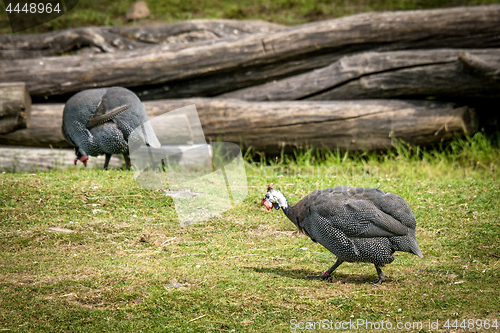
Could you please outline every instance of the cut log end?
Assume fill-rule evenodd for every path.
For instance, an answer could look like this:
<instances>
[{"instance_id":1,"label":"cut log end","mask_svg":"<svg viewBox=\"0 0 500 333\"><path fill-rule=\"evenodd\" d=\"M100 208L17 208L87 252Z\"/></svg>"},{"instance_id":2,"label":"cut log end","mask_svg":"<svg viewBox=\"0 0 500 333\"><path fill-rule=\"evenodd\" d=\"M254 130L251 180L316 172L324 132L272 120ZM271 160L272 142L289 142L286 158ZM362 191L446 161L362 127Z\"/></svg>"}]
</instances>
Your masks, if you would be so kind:
<instances>
[{"instance_id":1,"label":"cut log end","mask_svg":"<svg viewBox=\"0 0 500 333\"><path fill-rule=\"evenodd\" d=\"M26 85L24 82L10 82L8 83L0 83L0 134L10 133L18 129L28 128L30 124L31 112L31 98Z\"/></svg>"}]
</instances>

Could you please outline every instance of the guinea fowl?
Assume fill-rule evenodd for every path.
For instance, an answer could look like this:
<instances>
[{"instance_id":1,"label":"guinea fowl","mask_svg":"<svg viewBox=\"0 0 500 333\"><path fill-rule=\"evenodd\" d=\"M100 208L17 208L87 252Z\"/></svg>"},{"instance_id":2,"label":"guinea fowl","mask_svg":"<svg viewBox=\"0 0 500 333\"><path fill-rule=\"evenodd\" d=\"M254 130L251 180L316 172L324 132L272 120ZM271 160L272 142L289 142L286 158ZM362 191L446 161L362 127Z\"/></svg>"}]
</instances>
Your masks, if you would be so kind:
<instances>
[{"instance_id":1,"label":"guinea fowl","mask_svg":"<svg viewBox=\"0 0 500 333\"><path fill-rule=\"evenodd\" d=\"M318 279L328 279L333 271L344 262L368 262L374 264L379 278L374 284L381 284L387 277L380 268L394 260L392 254L396 251L409 252L423 258L415 236L416 220L408 204L400 197L394 194L376 189L354 188L340 186L317 190L304 197L294 206L290 207L284 195L270 184L266 194L261 203L269 210L273 207L278 210L281 208L286 216L298 227L299 231L310 237L313 241L321 244L337 257L335 264L322 274L307 277Z\"/></svg>"},{"instance_id":2,"label":"guinea fowl","mask_svg":"<svg viewBox=\"0 0 500 333\"><path fill-rule=\"evenodd\" d=\"M78 160L87 165L88 155L95 156L106 154L104 169L107 169L112 154L123 154L126 164L126 168L130 170L130 161L128 149L128 138L134 129L146 123L148 119L146 112L139 98L131 91L122 87L105 88L84 90L76 94L69 99L64 107L62 130L65 137L75 148L76 157L74 161L75 166ZM152 145L156 147L159 143L148 122L144 128L145 142L154 141Z\"/></svg>"}]
</instances>

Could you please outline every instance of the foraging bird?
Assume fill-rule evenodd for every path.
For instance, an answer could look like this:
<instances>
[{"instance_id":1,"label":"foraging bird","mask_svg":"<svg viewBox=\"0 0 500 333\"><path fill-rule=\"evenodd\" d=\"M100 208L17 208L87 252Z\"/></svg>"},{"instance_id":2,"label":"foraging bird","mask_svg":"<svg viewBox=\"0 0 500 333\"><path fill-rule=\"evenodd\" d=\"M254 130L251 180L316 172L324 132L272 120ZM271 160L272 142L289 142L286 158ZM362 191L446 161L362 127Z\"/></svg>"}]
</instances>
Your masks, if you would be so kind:
<instances>
[{"instance_id":1,"label":"foraging bird","mask_svg":"<svg viewBox=\"0 0 500 333\"><path fill-rule=\"evenodd\" d=\"M266 194L261 203L269 210L273 207L278 210L281 208L286 216L298 227L299 231L310 237L314 242L318 242L338 257L336 263L321 275L308 276L308 278L323 279L328 279L333 271L344 262L368 262L374 264L379 278L374 284L381 284L387 276L382 272L381 267L392 262L395 258L391 255L396 251L409 252L423 258L415 236L416 220L408 204L400 197L394 194L376 189L354 188L340 186L317 190L304 197L294 206L290 207L285 196L270 184Z\"/></svg>"},{"instance_id":2,"label":"foraging bird","mask_svg":"<svg viewBox=\"0 0 500 333\"><path fill-rule=\"evenodd\" d=\"M130 134L137 128L142 125L146 143L155 146L160 145L149 123L145 109L140 100L132 91L122 87L105 88L84 90L76 94L69 99L64 107L62 130L65 137L75 148L76 157L74 161L75 166L79 160L87 166L88 155L95 156L106 154L104 169L107 169L112 154L123 154L128 171L130 167L128 140Z\"/></svg>"}]
</instances>

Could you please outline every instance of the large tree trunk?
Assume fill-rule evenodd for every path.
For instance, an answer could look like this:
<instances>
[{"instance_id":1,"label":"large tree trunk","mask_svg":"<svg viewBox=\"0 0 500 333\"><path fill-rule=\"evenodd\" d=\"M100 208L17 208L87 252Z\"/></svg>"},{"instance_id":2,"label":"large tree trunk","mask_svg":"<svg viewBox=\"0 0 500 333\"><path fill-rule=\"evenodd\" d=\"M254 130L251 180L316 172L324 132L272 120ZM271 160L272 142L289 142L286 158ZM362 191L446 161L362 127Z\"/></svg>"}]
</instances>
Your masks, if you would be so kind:
<instances>
[{"instance_id":1,"label":"large tree trunk","mask_svg":"<svg viewBox=\"0 0 500 333\"><path fill-rule=\"evenodd\" d=\"M0 83L0 134L3 134L11 132L21 128L26 128L30 126L31 104L31 99L24 82L13 82L11 83Z\"/></svg>"},{"instance_id":2,"label":"large tree trunk","mask_svg":"<svg viewBox=\"0 0 500 333\"><path fill-rule=\"evenodd\" d=\"M455 135L472 134L478 126L474 111L467 107L459 107L455 104L429 101L412 101L378 100L323 102L309 101L265 102L251 102L229 99L194 98L190 99L153 101L143 103L150 118L195 103L206 138L213 141L220 139L227 142L242 143L244 148L251 147L255 150L273 154L278 153L283 149L288 152L297 147L319 147L361 150L385 149L391 146L393 138L401 139L415 145L429 145L451 138ZM62 104L32 105L33 127L5 135L0 135L0 144L64 147L69 146L61 132Z\"/></svg>"},{"instance_id":3,"label":"large tree trunk","mask_svg":"<svg viewBox=\"0 0 500 333\"><path fill-rule=\"evenodd\" d=\"M322 100L340 100L381 98L382 99L402 97L409 98L433 97L468 98L500 97L500 48L479 50L441 49L383 52L368 52L344 57L326 67L280 80L223 94L218 97L229 98L236 98L251 101L295 100L301 99Z\"/></svg>"},{"instance_id":4,"label":"large tree trunk","mask_svg":"<svg viewBox=\"0 0 500 333\"><path fill-rule=\"evenodd\" d=\"M491 6L465 7L429 10L371 13L307 24L271 33L250 35L235 40L219 42L201 47L191 47L176 51L166 50L164 46L157 46L130 51L88 56L70 56L0 61L0 82L25 81L32 96L37 97L72 94L84 89L119 85L127 87L153 86L157 89L164 85L167 92L171 83L181 84L195 78L201 78L214 84L215 95L235 89L230 82L242 82L241 76L250 71L255 71L262 67L307 59L329 53L333 61L344 55L365 50L386 51L392 50L447 47L454 48L477 48L500 47L500 4ZM277 78L271 69L262 71L247 85L263 83ZM217 80L221 76L233 76L220 85ZM297 73L297 68L292 65L288 73ZM289 74L284 70L279 72L282 77ZM235 88L243 88L246 84L239 83Z\"/></svg>"},{"instance_id":5,"label":"large tree trunk","mask_svg":"<svg viewBox=\"0 0 500 333\"><path fill-rule=\"evenodd\" d=\"M176 23L151 26L84 27L38 34L32 34L0 35L0 59L17 59L43 57L61 55L68 52L81 50L90 53L113 52L148 47L157 44L175 44L169 46L174 49L179 49L193 46L189 42L215 41L225 39L238 38L245 35L257 33L266 33L287 28L285 26L258 20L230 20L220 19L218 20L192 20Z\"/></svg>"}]
</instances>

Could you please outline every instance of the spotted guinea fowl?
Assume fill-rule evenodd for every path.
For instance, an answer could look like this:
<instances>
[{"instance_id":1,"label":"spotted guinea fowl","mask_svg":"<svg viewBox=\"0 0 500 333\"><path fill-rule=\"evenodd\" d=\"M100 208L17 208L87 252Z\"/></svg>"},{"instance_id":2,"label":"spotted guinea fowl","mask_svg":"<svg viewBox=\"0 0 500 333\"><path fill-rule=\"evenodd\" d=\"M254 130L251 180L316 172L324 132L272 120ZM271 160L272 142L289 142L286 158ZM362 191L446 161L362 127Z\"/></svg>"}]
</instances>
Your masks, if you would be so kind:
<instances>
[{"instance_id":1,"label":"spotted guinea fowl","mask_svg":"<svg viewBox=\"0 0 500 333\"><path fill-rule=\"evenodd\" d=\"M76 157L74 164L79 160L86 166L89 155L93 156L106 155L104 169L107 169L112 154L123 154L127 169L130 169L130 160L128 152L128 139L133 130L142 125L144 130L145 142L155 146L160 145L149 123L145 109L140 100L132 91L122 87L105 88L84 90L76 94L69 99L64 107L62 130L65 137L75 148Z\"/></svg>"},{"instance_id":2,"label":"spotted guinea fowl","mask_svg":"<svg viewBox=\"0 0 500 333\"><path fill-rule=\"evenodd\" d=\"M308 276L308 278L327 279L336 268L344 262L368 262L374 264L379 278L374 284L381 284L387 277L380 268L394 260L392 254L396 251L409 252L423 258L415 236L416 220L408 204L400 197L394 194L376 189L354 188L340 186L317 190L309 194L292 207L290 207L285 196L270 184L266 194L261 203L269 210L273 207L277 210L281 208L286 216L298 227L299 231L310 237L314 242L318 242L338 257L336 263L321 275Z\"/></svg>"}]
</instances>

